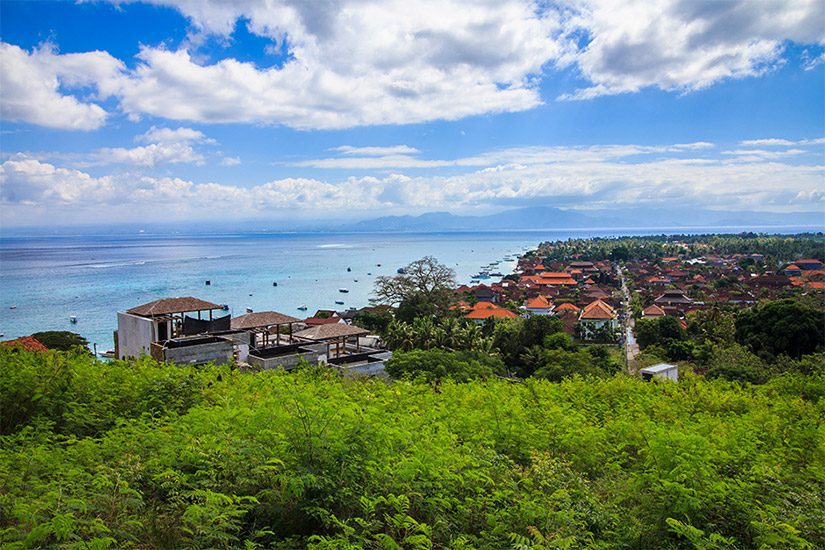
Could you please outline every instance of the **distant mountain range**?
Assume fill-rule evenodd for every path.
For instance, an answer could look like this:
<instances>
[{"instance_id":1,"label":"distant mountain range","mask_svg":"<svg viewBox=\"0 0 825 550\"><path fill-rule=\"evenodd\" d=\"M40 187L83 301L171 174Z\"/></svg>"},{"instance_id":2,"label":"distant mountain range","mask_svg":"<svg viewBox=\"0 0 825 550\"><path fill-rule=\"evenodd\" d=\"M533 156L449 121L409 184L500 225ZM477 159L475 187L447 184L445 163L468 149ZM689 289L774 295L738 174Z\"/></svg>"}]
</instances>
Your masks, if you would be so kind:
<instances>
[{"instance_id":1,"label":"distant mountain range","mask_svg":"<svg viewBox=\"0 0 825 550\"><path fill-rule=\"evenodd\" d=\"M780 226L809 227L815 230L825 230L825 212L785 213L745 212L725 212L706 210L657 209L628 208L599 211L580 212L548 207L528 207L509 210L495 214L480 216L464 216L443 212L426 213L416 216L389 216L366 220L337 227L336 230L351 231L413 232L442 231L525 230L556 229L608 229L677 228L773 227Z\"/></svg>"}]
</instances>

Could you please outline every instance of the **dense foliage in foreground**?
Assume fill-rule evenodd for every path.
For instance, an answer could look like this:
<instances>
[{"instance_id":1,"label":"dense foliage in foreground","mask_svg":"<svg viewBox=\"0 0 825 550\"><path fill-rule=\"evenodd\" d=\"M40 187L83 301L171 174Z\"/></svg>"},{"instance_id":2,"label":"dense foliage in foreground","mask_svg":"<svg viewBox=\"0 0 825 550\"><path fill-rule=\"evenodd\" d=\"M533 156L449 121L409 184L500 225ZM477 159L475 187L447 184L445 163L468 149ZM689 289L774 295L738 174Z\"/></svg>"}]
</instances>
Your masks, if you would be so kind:
<instances>
[{"instance_id":1,"label":"dense foliage in foreground","mask_svg":"<svg viewBox=\"0 0 825 550\"><path fill-rule=\"evenodd\" d=\"M462 384L444 380L439 384L344 380L328 371L241 373L224 368L196 369L159 365L151 361L99 363L88 355L0 350L0 411L5 419L0 447L0 542L17 546L68 545L166 547L254 546L335 548L766 547L825 547L823 416L825 381L821 374L777 377L765 385L753 386L689 376L678 383L647 383L620 375L611 378L513 382L493 379Z\"/></svg>"}]
</instances>

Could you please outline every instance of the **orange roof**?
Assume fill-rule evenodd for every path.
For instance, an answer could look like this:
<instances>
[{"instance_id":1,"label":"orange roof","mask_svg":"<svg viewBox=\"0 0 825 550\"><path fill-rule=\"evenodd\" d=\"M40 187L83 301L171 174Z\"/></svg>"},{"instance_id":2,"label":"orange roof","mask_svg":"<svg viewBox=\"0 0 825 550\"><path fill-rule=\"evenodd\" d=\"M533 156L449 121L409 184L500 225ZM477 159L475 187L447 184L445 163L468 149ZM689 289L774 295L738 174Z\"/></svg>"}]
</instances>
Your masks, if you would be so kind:
<instances>
[{"instance_id":1,"label":"orange roof","mask_svg":"<svg viewBox=\"0 0 825 550\"><path fill-rule=\"evenodd\" d=\"M799 267L793 264L791 264L784 268L786 270L801 270Z\"/></svg>"},{"instance_id":2,"label":"orange roof","mask_svg":"<svg viewBox=\"0 0 825 550\"><path fill-rule=\"evenodd\" d=\"M570 274L566 272L542 272L538 275L543 278L569 278Z\"/></svg>"},{"instance_id":3,"label":"orange roof","mask_svg":"<svg viewBox=\"0 0 825 550\"><path fill-rule=\"evenodd\" d=\"M470 313L464 316L468 319L477 319L479 320L491 318L514 318L519 317L514 313L489 302L478 302Z\"/></svg>"},{"instance_id":4,"label":"orange roof","mask_svg":"<svg viewBox=\"0 0 825 550\"><path fill-rule=\"evenodd\" d=\"M467 311L472 309L472 305L471 307L466 301L458 301L458 302L450 306L449 310L456 310Z\"/></svg>"},{"instance_id":5,"label":"orange roof","mask_svg":"<svg viewBox=\"0 0 825 550\"><path fill-rule=\"evenodd\" d=\"M825 282L812 281L807 283L807 287L811 289L813 289L820 290L825 289Z\"/></svg>"},{"instance_id":6,"label":"orange roof","mask_svg":"<svg viewBox=\"0 0 825 550\"><path fill-rule=\"evenodd\" d=\"M540 270L540 271L545 269L545 266L541 264L538 264L534 266L535 271L536 270Z\"/></svg>"},{"instance_id":7,"label":"orange roof","mask_svg":"<svg viewBox=\"0 0 825 550\"><path fill-rule=\"evenodd\" d=\"M7 347L20 347L27 351L40 352L44 352L48 351L48 348L38 340L32 336L25 336L12 340L0 342L0 346Z\"/></svg>"},{"instance_id":8,"label":"orange roof","mask_svg":"<svg viewBox=\"0 0 825 550\"><path fill-rule=\"evenodd\" d=\"M611 306L601 300L597 300L585 306L581 314L580 319L591 320L602 320L615 318L615 311Z\"/></svg>"},{"instance_id":9,"label":"orange roof","mask_svg":"<svg viewBox=\"0 0 825 550\"><path fill-rule=\"evenodd\" d=\"M529 299L525 302L525 307L529 309L548 309L552 307L552 304L543 296L539 295L539 296Z\"/></svg>"},{"instance_id":10,"label":"orange roof","mask_svg":"<svg viewBox=\"0 0 825 550\"><path fill-rule=\"evenodd\" d=\"M569 311L578 312L580 308L579 308L575 305L571 303L562 303L554 309L558 312Z\"/></svg>"}]
</instances>

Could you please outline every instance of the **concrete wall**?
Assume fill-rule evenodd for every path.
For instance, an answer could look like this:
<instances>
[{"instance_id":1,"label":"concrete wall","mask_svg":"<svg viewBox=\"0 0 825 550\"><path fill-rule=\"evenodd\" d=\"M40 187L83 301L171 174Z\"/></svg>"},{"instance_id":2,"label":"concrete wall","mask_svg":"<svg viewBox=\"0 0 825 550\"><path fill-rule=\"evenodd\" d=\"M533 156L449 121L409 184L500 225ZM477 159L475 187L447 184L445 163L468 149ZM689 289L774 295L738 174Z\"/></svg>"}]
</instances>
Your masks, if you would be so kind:
<instances>
[{"instance_id":1,"label":"concrete wall","mask_svg":"<svg viewBox=\"0 0 825 550\"><path fill-rule=\"evenodd\" d=\"M118 329L117 333L118 341L118 359L122 359L128 357L138 357L144 354L150 354L150 345L156 338L154 322L150 319L134 315L124 312L118 312L117 316L118 324Z\"/></svg>"},{"instance_id":2,"label":"concrete wall","mask_svg":"<svg viewBox=\"0 0 825 550\"><path fill-rule=\"evenodd\" d=\"M231 363L233 356L233 343L231 340L221 339L218 341L164 349L164 360L178 364L203 364L211 362L218 364L224 364Z\"/></svg>"},{"instance_id":3,"label":"concrete wall","mask_svg":"<svg viewBox=\"0 0 825 550\"><path fill-rule=\"evenodd\" d=\"M306 351L298 352L293 354L271 357L267 358L254 355L254 351L248 355L247 362L252 366L266 370L282 367L286 370L290 370L296 367L301 358L311 364L317 364L326 360L325 353L326 349L325 345L312 345L302 346Z\"/></svg>"}]
</instances>

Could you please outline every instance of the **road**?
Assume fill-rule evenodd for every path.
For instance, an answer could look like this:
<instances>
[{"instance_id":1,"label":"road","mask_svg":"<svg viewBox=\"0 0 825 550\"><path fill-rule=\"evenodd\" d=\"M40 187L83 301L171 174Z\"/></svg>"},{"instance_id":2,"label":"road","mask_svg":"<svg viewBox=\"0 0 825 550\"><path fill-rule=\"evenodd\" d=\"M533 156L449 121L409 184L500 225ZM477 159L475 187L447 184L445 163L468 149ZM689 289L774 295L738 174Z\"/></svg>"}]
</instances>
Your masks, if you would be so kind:
<instances>
[{"instance_id":1,"label":"road","mask_svg":"<svg viewBox=\"0 0 825 550\"><path fill-rule=\"evenodd\" d=\"M623 295L623 302L625 314L622 329L624 333L624 344L627 369L630 374L636 374L637 370L636 363L636 359L640 351L639 345L636 341L633 331L635 324L635 320L633 319L630 304L630 293L626 283L624 271L621 265L617 265L617 272L621 281L621 288Z\"/></svg>"}]
</instances>

